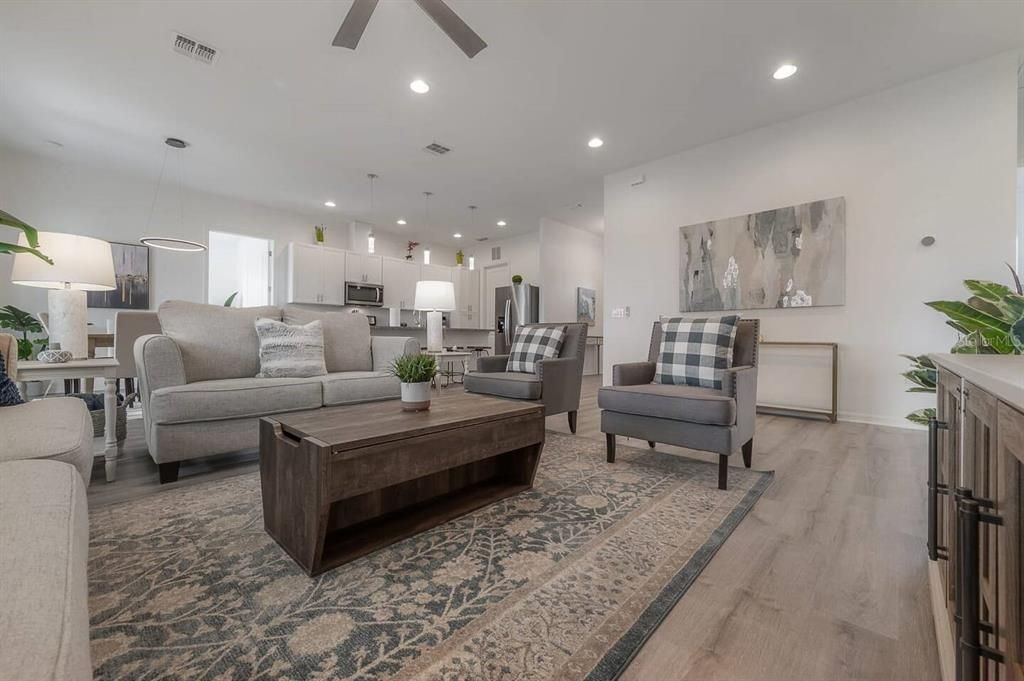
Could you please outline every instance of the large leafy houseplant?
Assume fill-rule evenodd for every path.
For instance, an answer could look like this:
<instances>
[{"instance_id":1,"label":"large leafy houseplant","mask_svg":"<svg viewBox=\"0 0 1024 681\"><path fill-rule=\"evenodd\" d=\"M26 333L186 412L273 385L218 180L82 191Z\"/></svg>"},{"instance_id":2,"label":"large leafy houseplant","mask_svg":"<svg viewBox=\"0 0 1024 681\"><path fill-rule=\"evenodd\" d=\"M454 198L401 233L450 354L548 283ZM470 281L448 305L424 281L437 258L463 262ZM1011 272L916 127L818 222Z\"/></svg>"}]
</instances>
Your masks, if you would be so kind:
<instances>
[{"instance_id":1,"label":"large leafy houseplant","mask_svg":"<svg viewBox=\"0 0 1024 681\"><path fill-rule=\"evenodd\" d=\"M37 346L39 350L45 349L48 343L47 338L35 339L29 339L29 333L42 333L44 330L40 322L32 315L12 305L0 307L0 329L6 329L22 334L17 340L19 360L27 360L32 358L34 346Z\"/></svg>"},{"instance_id":2,"label":"large leafy houseplant","mask_svg":"<svg viewBox=\"0 0 1024 681\"><path fill-rule=\"evenodd\" d=\"M977 280L965 280L964 285L971 294L967 301L933 301L925 304L949 317L945 323L961 334L950 352L965 354L1021 354L1024 350L1024 291L1016 271L1008 265L1013 277L1014 288L992 282ZM901 355L911 362L911 368L902 375L914 384L907 392L936 393L937 372L933 363L925 356ZM935 416L935 408L925 408L913 412L905 417L913 423L925 424Z\"/></svg>"}]
</instances>

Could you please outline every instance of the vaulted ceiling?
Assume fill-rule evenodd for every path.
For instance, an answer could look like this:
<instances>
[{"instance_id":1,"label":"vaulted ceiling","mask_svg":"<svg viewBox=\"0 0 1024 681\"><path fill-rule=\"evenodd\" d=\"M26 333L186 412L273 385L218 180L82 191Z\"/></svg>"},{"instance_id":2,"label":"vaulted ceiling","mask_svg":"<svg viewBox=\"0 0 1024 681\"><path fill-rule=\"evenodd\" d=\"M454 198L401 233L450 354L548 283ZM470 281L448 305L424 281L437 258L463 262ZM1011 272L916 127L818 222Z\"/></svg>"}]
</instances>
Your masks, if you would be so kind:
<instances>
[{"instance_id":1,"label":"vaulted ceiling","mask_svg":"<svg viewBox=\"0 0 1024 681\"><path fill-rule=\"evenodd\" d=\"M602 223L602 177L608 172L818 109L1022 45L1024 38L1024 2L999 1L885 2L723 1L448 1L489 45L480 55L468 60L411 0L381 1L356 51L330 46L350 0L235 2L13 2L0 2L0 143L50 154L46 140L60 141L66 158L157 176L164 151L163 138L171 134L188 140L187 183L198 188L312 214L328 213L322 202L333 198L336 214L451 243L450 232L496 237L535 229L542 215L598 231ZM220 54L212 67L181 56L170 48L175 31L215 46ZM800 65L790 80L774 81L770 73L785 60ZM433 191L431 227L423 225L423 190ZM435 141L453 149L442 158L425 153L422 147ZM416 77L429 81L430 94L414 95L407 84ZM380 174L372 215L366 175ZM585 143L596 134L607 143L595 151ZM481 206L471 225L467 204Z\"/></svg>"}]
</instances>

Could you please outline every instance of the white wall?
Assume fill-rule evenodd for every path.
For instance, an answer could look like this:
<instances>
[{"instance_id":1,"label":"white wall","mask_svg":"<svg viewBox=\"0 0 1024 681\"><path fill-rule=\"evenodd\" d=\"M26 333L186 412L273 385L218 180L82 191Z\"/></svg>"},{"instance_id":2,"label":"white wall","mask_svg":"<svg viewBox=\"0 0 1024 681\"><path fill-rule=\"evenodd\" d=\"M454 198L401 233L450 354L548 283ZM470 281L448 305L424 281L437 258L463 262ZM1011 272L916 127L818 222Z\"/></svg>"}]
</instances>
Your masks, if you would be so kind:
<instances>
[{"instance_id":1,"label":"white wall","mask_svg":"<svg viewBox=\"0 0 1024 681\"><path fill-rule=\"evenodd\" d=\"M604 242L601 236L554 220L542 219L540 223L540 265L542 281L542 319L546 321L575 321L577 313L576 302L576 288L581 287L594 289L597 294L598 307L596 322L589 330L589 335L600 336L603 332L603 316L600 305L604 298L603 283L603 272Z\"/></svg>"},{"instance_id":2,"label":"white wall","mask_svg":"<svg viewBox=\"0 0 1024 681\"><path fill-rule=\"evenodd\" d=\"M290 241L312 241L312 225L323 220L317 217L286 212L255 203L184 189L185 226L180 226L177 185L163 185L152 223L146 228L155 189L154 179L67 163L0 147L0 207L42 230L70 232L133 244L146 233L207 242L209 229L273 239L279 249ZM150 248L150 300L153 310L162 300L177 299L206 302L207 254L179 253ZM11 257L0 258L0 304L14 304L33 313L46 309L46 290L10 284ZM327 244L344 248L346 231L341 223L328 228ZM90 321L101 324L114 316L112 310L90 310ZM0 228L0 241L16 238L14 230Z\"/></svg>"},{"instance_id":3,"label":"white wall","mask_svg":"<svg viewBox=\"0 0 1024 681\"><path fill-rule=\"evenodd\" d=\"M955 335L922 301L965 297L961 282L965 277L1006 281L1005 265L1015 258L1016 55L1007 54L780 124L760 129L605 177L605 380L609 381L611 364L644 358L652 320L679 310L679 226L836 196L847 197L847 264L846 303L844 307L753 311L744 314L761 318L763 335L770 340L834 340L840 343L840 410L843 418L905 426L904 414L934 402L933 397L907 394L900 373L906 366L897 354L947 351ZM612 308L631 306L629 319L611 319ZM918 243L923 235L934 235L938 243L927 249ZM630 188L628 180L646 173L646 184ZM789 391L800 393L799 380L792 380Z\"/></svg>"}]
</instances>

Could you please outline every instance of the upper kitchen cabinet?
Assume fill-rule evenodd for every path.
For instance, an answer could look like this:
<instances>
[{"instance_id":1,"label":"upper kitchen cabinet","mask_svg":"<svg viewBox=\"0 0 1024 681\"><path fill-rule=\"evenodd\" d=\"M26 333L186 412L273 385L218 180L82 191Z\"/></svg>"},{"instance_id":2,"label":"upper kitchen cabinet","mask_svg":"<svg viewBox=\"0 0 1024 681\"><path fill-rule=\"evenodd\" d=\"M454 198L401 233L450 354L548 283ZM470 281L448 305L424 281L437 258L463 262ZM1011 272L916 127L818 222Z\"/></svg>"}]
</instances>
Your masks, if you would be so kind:
<instances>
[{"instance_id":1,"label":"upper kitchen cabinet","mask_svg":"<svg viewBox=\"0 0 1024 681\"><path fill-rule=\"evenodd\" d=\"M346 252L346 274L348 282L381 285L383 282L383 260L381 256L348 252Z\"/></svg>"},{"instance_id":2,"label":"upper kitchen cabinet","mask_svg":"<svg viewBox=\"0 0 1024 681\"><path fill-rule=\"evenodd\" d=\"M282 256L283 286L278 290L283 290L285 303L344 305L346 259L344 251L327 247L293 242L287 245Z\"/></svg>"},{"instance_id":3,"label":"upper kitchen cabinet","mask_svg":"<svg viewBox=\"0 0 1024 681\"><path fill-rule=\"evenodd\" d=\"M384 307L409 310L413 308L414 303L416 283L420 278L420 265L414 261L395 258L383 258L382 266Z\"/></svg>"}]
</instances>

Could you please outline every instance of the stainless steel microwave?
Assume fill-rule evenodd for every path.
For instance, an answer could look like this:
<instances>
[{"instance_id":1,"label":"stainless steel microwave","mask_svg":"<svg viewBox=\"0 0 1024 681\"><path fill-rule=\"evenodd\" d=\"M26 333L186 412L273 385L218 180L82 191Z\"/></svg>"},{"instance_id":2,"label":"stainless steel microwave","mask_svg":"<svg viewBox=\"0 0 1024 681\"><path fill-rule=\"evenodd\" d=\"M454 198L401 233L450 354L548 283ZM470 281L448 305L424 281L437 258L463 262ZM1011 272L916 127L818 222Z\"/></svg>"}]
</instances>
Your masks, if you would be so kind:
<instances>
[{"instance_id":1,"label":"stainless steel microwave","mask_svg":"<svg viewBox=\"0 0 1024 681\"><path fill-rule=\"evenodd\" d=\"M346 282L345 300L345 304L352 305L370 307L379 307L383 306L383 286L381 285Z\"/></svg>"}]
</instances>

